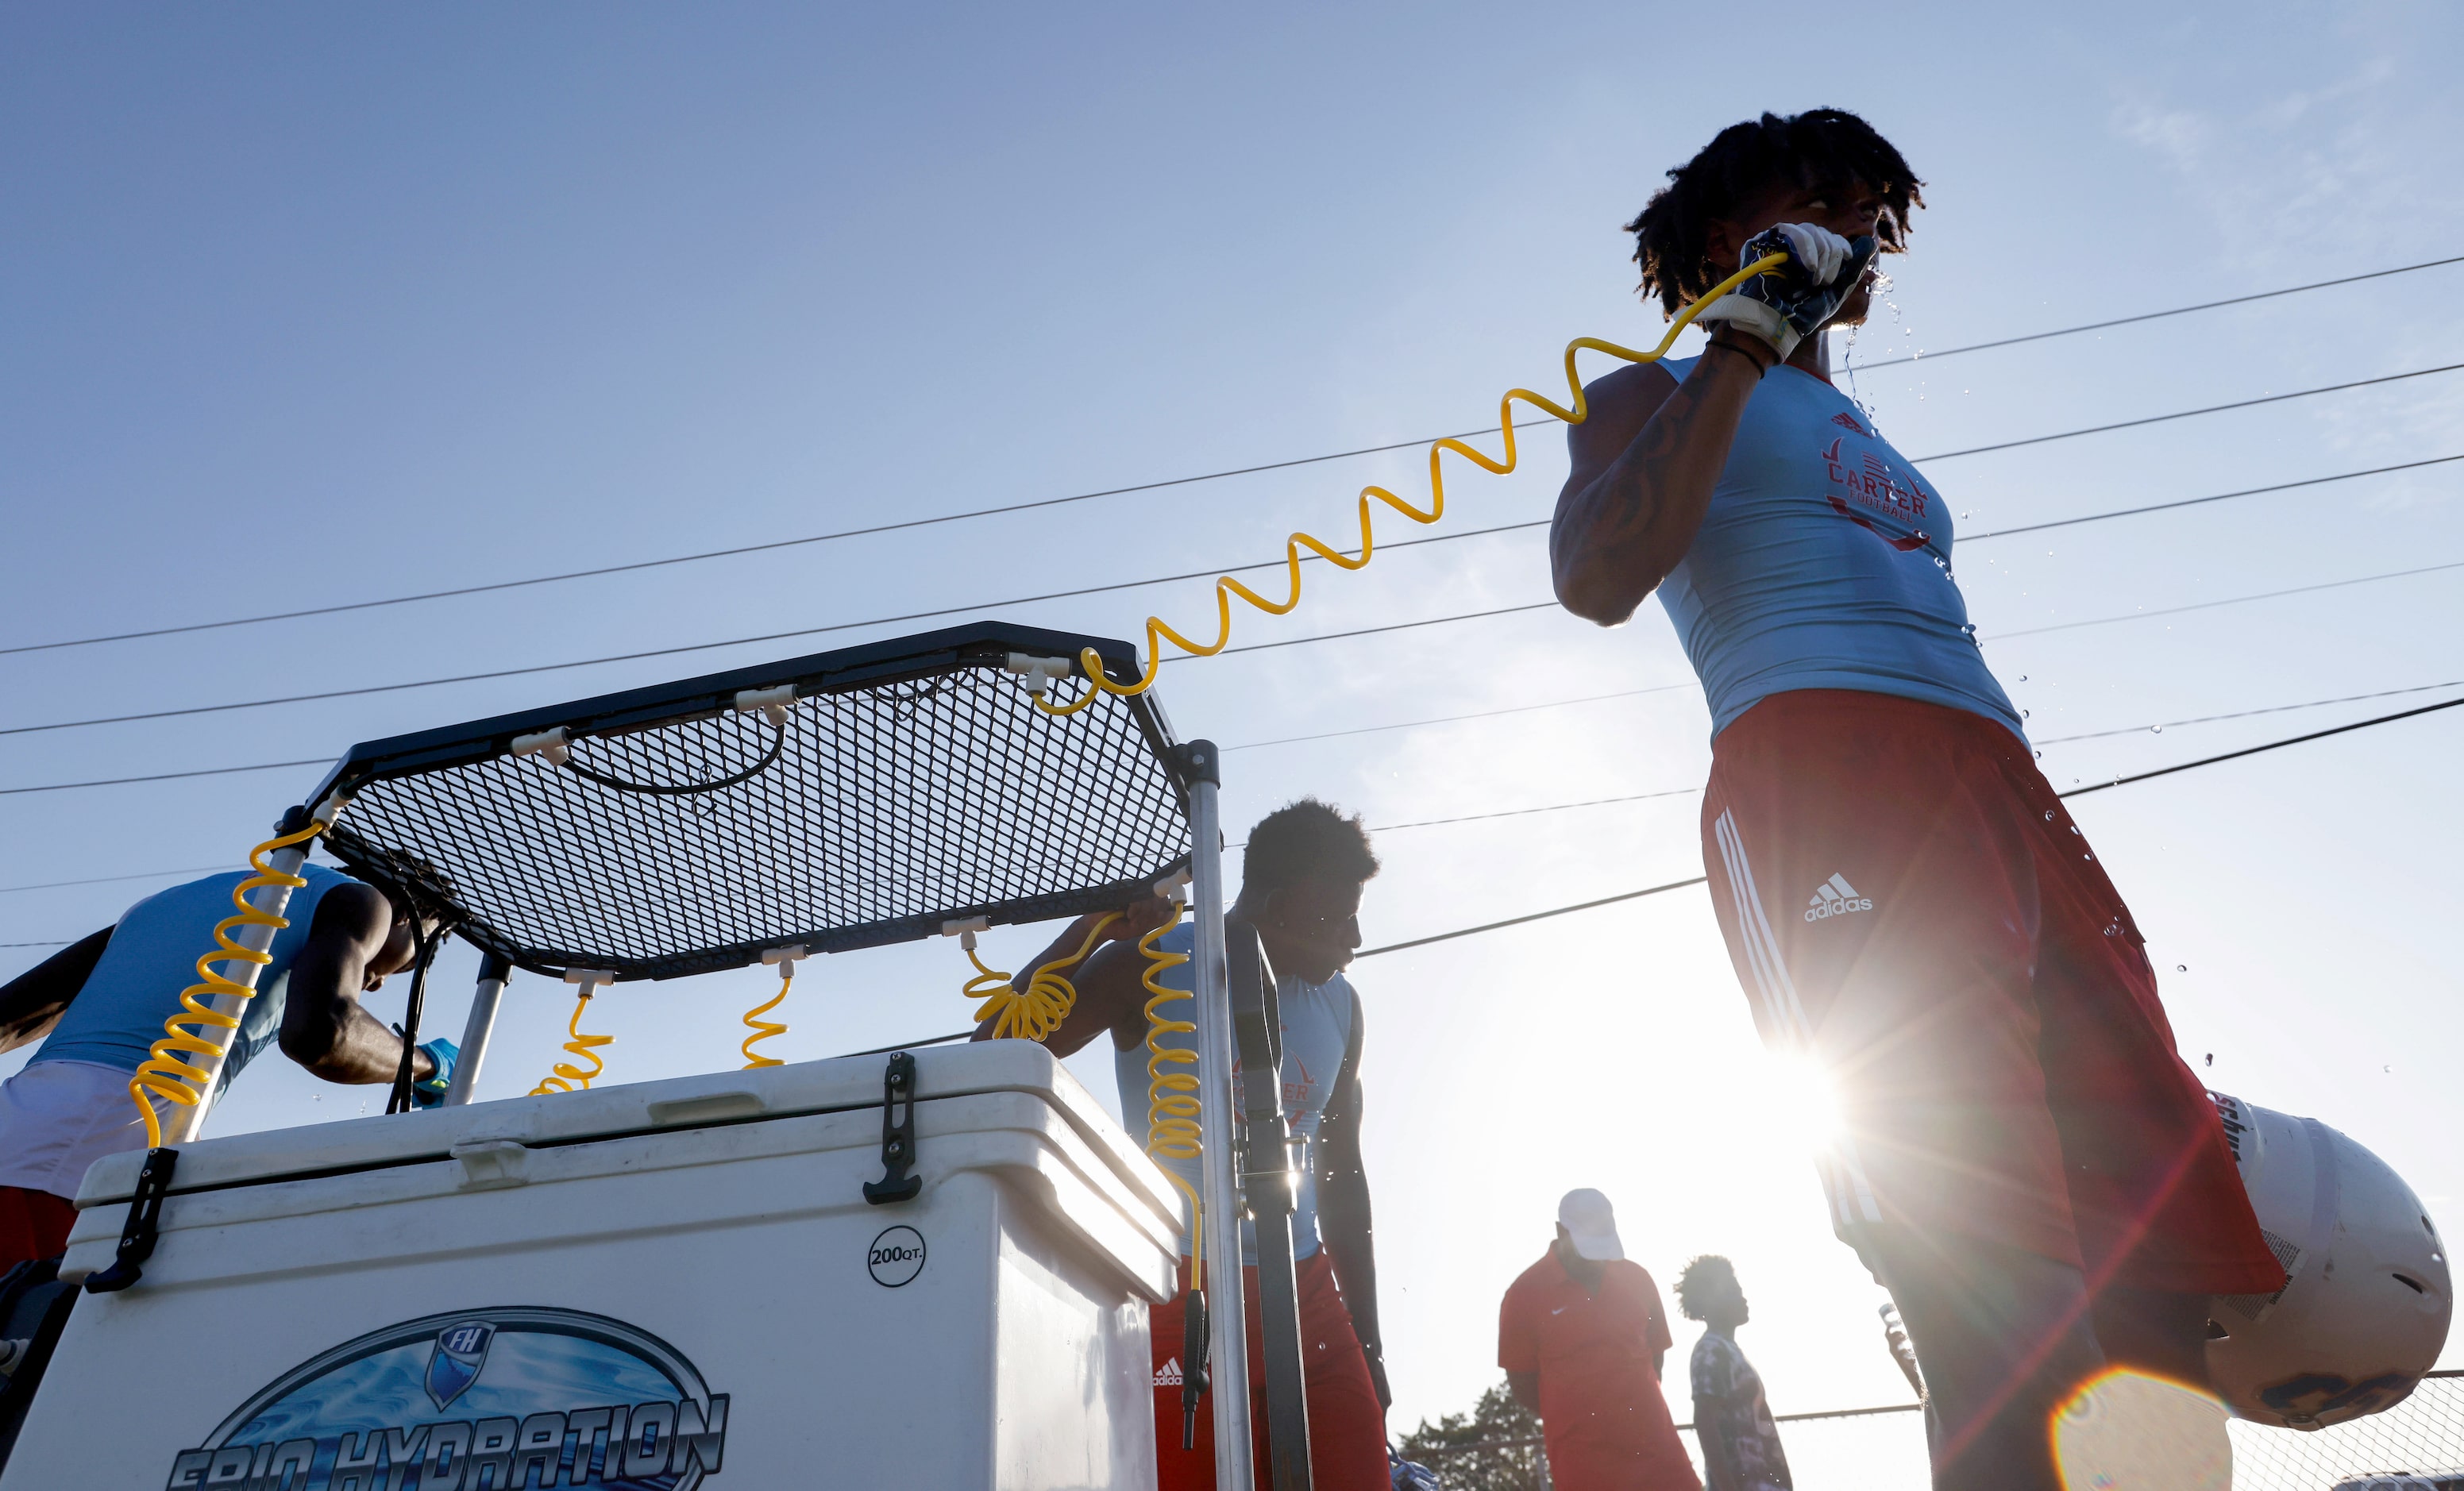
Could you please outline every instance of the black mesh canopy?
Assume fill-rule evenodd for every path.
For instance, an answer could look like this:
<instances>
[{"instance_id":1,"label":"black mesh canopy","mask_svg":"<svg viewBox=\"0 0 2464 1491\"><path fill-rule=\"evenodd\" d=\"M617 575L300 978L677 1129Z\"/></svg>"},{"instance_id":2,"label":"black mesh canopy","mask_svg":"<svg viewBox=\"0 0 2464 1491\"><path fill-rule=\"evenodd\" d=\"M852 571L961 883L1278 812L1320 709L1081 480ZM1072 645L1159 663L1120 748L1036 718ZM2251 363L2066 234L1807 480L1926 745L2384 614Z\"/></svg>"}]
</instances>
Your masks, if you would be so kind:
<instances>
[{"instance_id":1,"label":"black mesh canopy","mask_svg":"<svg viewBox=\"0 0 2464 1491\"><path fill-rule=\"evenodd\" d=\"M676 976L748 964L765 949L800 943L817 954L933 935L954 918L1025 923L1111 907L1186 862L1189 825L1169 727L1151 696L1103 696L1067 718L1044 713L1008 663L1014 655L1070 660L1093 647L1115 680L1136 677L1135 654L1123 643L986 623L358 745L320 788L351 795L325 842L352 872L447 905L463 938L536 973L593 968L629 978ZM742 692L794 687L783 726L737 705ZM562 728L565 760L512 752L516 740ZM1056 703L1074 699L1090 685L1077 672L1051 685Z\"/></svg>"}]
</instances>

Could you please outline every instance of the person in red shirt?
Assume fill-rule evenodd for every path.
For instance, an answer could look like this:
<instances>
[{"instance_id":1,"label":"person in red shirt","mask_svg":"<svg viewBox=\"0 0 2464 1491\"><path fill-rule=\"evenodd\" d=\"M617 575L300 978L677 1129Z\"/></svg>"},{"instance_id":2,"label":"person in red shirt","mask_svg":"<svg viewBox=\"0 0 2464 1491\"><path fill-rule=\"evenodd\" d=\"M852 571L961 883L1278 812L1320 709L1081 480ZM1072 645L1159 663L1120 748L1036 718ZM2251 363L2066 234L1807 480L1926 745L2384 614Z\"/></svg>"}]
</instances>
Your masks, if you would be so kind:
<instances>
[{"instance_id":1,"label":"person in red shirt","mask_svg":"<svg viewBox=\"0 0 2464 1491\"><path fill-rule=\"evenodd\" d=\"M1499 1360L1515 1398L1542 1417L1552 1481L1559 1491L1700 1491L1700 1484L1670 1417L1661 1387L1661 1370L1672 1339L1658 1287L1646 1270L1625 1259L1609 1199L1595 1189L1571 1191L1560 1202L1556 1239L1547 1255L1514 1281L1501 1305Z\"/></svg>"}]
</instances>

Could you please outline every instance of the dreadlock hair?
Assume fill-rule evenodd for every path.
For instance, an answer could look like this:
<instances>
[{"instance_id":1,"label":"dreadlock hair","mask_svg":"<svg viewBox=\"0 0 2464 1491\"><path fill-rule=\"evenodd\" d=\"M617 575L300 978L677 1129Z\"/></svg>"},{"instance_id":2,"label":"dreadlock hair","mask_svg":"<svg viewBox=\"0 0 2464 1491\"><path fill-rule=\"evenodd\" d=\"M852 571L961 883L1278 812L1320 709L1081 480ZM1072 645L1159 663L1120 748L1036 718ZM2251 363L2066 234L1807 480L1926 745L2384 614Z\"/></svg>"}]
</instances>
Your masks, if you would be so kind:
<instances>
[{"instance_id":1,"label":"dreadlock hair","mask_svg":"<svg viewBox=\"0 0 2464 1491\"><path fill-rule=\"evenodd\" d=\"M1687 1319L1697 1321L1705 1320L1704 1310L1710 1297L1720 1292L1724 1284L1731 1288L1735 1287L1735 1275L1730 1261L1719 1255L1704 1255L1689 1261L1684 1266L1675 1285L1681 1312Z\"/></svg>"},{"instance_id":2,"label":"dreadlock hair","mask_svg":"<svg viewBox=\"0 0 2464 1491\"><path fill-rule=\"evenodd\" d=\"M1337 809L1314 798L1303 798L1270 813L1253 827L1244 849L1243 895L1284 890L1306 879L1369 880L1380 867L1358 816L1346 817Z\"/></svg>"},{"instance_id":3,"label":"dreadlock hair","mask_svg":"<svg viewBox=\"0 0 2464 1491\"><path fill-rule=\"evenodd\" d=\"M1859 116L1840 109L1819 108L1786 117L1770 114L1727 127L1687 164L1667 172L1669 184L1654 194L1640 213L1623 228L1635 237L1643 293L1657 294L1668 317L1737 268L1707 263L1707 239L1713 220L1733 215L1749 199L1778 185L1823 188L1860 181L1881 199L1876 236L1881 252L1903 252L1911 209L1923 206L1922 186L1897 149Z\"/></svg>"}]
</instances>

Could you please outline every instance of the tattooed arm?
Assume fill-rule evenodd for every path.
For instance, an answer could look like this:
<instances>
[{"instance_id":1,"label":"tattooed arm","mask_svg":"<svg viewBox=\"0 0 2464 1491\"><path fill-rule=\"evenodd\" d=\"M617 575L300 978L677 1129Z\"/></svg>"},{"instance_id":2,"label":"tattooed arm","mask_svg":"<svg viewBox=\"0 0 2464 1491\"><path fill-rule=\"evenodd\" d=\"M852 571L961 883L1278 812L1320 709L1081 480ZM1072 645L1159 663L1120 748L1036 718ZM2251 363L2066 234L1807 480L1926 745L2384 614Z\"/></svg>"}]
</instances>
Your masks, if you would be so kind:
<instances>
[{"instance_id":1,"label":"tattooed arm","mask_svg":"<svg viewBox=\"0 0 2464 1491\"><path fill-rule=\"evenodd\" d=\"M1560 497L1550 536L1554 593L1567 610L1602 625L1621 625L1682 559L1701 524L1747 404L1761 376L1775 361L1771 347L1751 336L1724 325L1682 385L1658 365L1628 366L1591 385L1592 417L1568 430L1572 469Z\"/></svg>"}]
</instances>

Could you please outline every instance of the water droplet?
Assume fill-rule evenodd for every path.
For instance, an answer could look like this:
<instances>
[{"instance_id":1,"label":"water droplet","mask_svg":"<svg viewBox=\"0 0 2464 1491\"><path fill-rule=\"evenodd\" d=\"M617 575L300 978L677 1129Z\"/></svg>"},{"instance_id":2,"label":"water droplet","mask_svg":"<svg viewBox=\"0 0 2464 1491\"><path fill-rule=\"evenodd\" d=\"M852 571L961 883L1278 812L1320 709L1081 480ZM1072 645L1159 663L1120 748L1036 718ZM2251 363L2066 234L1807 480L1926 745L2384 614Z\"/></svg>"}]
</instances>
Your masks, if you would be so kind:
<instances>
[{"instance_id":1,"label":"water droplet","mask_svg":"<svg viewBox=\"0 0 2464 1491\"><path fill-rule=\"evenodd\" d=\"M2035 758L2041 760L2043 753L2039 748L2034 752Z\"/></svg>"},{"instance_id":2,"label":"water droplet","mask_svg":"<svg viewBox=\"0 0 2464 1491\"><path fill-rule=\"evenodd\" d=\"M2031 717L2031 711L2022 708L2021 716L2024 719Z\"/></svg>"},{"instance_id":3,"label":"water droplet","mask_svg":"<svg viewBox=\"0 0 2464 1491\"><path fill-rule=\"evenodd\" d=\"M2104 936L2111 937L2119 935L2119 929L2118 925L2110 924L2104 930Z\"/></svg>"},{"instance_id":4,"label":"water droplet","mask_svg":"<svg viewBox=\"0 0 2464 1491\"><path fill-rule=\"evenodd\" d=\"M2055 821L2056 815L2054 811L2050 810L2046 810L2043 815L2045 820L2049 822Z\"/></svg>"},{"instance_id":5,"label":"water droplet","mask_svg":"<svg viewBox=\"0 0 2464 1491\"><path fill-rule=\"evenodd\" d=\"M2022 674L2018 676L2018 681L2025 682L2029 680L2029 675Z\"/></svg>"},{"instance_id":6,"label":"water droplet","mask_svg":"<svg viewBox=\"0 0 2464 1491\"><path fill-rule=\"evenodd\" d=\"M2093 853L2083 853L2083 861L2092 862L2094 858Z\"/></svg>"},{"instance_id":7,"label":"water droplet","mask_svg":"<svg viewBox=\"0 0 2464 1491\"><path fill-rule=\"evenodd\" d=\"M2070 831L2075 835L2081 834L2079 829L2076 824L2070 826Z\"/></svg>"},{"instance_id":8,"label":"water droplet","mask_svg":"<svg viewBox=\"0 0 2464 1491\"><path fill-rule=\"evenodd\" d=\"M1965 520L1972 516L1972 511L1965 511L1960 515L1961 519Z\"/></svg>"},{"instance_id":9,"label":"water droplet","mask_svg":"<svg viewBox=\"0 0 2464 1491\"><path fill-rule=\"evenodd\" d=\"M2186 964L2177 964L2177 972L2182 973L2188 973L2188 968ZM2212 1060L2211 1055L2211 1061Z\"/></svg>"},{"instance_id":10,"label":"water droplet","mask_svg":"<svg viewBox=\"0 0 2464 1491\"><path fill-rule=\"evenodd\" d=\"M2161 735L2164 731L2165 727L2161 724L2150 726L2151 734L2156 734Z\"/></svg>"}]
</instances>

